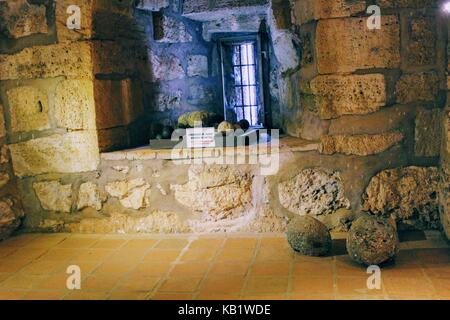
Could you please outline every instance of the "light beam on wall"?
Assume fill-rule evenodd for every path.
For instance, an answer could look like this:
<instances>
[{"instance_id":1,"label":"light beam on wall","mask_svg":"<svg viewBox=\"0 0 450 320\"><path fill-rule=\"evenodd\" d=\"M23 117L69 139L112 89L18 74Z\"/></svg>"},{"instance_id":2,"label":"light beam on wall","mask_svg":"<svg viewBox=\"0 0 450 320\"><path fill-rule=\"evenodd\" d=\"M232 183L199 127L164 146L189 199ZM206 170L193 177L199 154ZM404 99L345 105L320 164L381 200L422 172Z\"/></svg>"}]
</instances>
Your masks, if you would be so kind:
<instances>
[{"instance_id":1,"label":"light beam on wall","mask_svg":"<svg viewBox=\"0 0 450 320\"><path fill-rule=\"evenodd\" d=\"M443 7L442 7L444 12L448 14L450 14L450 1L448 1L444 3Z\"/></svg>"}]
</instances>

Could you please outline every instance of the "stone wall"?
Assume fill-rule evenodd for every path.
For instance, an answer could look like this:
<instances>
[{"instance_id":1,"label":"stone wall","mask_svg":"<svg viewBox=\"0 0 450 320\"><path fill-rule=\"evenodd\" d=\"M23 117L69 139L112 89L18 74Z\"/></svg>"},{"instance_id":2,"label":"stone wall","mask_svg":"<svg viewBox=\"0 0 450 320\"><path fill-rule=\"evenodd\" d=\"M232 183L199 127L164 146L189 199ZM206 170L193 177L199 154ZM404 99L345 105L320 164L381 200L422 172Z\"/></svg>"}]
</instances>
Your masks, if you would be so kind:
<instances>
[{"instance_id":1,"label":"stone wall","mask_svg":"<svg viewBox=\"0 0 450 320\"><path fill-rule=\"evenodd\" d=\"M414 225L420 228L439 227L439 215L437 211L437 194L433 193L425 202L433 208L431 213L425 213L427 206L415 208L414 200L406 207L396 200L406 202L409 197L417 197L417 192L425 194L425 190L418 190L420 168L434 167L438 165L441 152L442 123L441 116L446 99L446 78L445 71L446 59L445 44L447 40L446 19L439 7L438 1L335 1L296 0L292 2L292 17L295 30L300 38L302 51L301 68L291 76L288 89L292 100L283 110L284 127L289 134L307 139L317 139L321 141L320 153L366 156L381 155L380 161L385 162L385 169L372 179L363 197L362 208L373 213L394 215L400 223L406 226ZM388 150L396 150L408 159L407 164L410 168L398 168L381 157ZM380 29L369 30L367 8L375 3L381 10L381 22ZM437 173L428 172L431 178L423 187L436 190ZM380 191L386 189L391 191L384 195ZM423 219L419 211L429 218Z\"/></svg>"},{"instance_id":2,"label":"stone wall","mask_svg":"<svg viewBox=\"0 0 450 320\"><path fill-rule=\"evenodd\" d=\"M202 33L203 29L201 23L182 17L182 9L178 0L164 1L142 1L138 4L135 16L138 22L145 26L146 44L149 48L149 59L151 67L151 77L144 84L144 90L151 115L151 121L164 125L176 126L179 116L185 113L198 110L223 113L223 106L221 102L221 82L219 74L220 63L212 58L217 58L216 46L208 39L204 39Z\"/></svg>"},{"instance_id":3,"label":"stone wall","mask_svg":"<svg viewBox=\"0 0 450 320\"><path fill-rule=\"evenodd\" d=\"M440 195L440 199L441 219L443 227L448 239L450 239L450 100L447 92L447 107L443 110L441 119L442 123L442 134L443 136L441 148L441 166ZM449 73L447 75L447 89L450 90L450 82ZM447 54L450 54L450 44L447 44ZM450 71L450 64L448 64L447 68L448 73Z\"/></svg>"},{"instance_id":4,"label":"stone wall","mask_svg":"<svg viewBox=\"0 0 450 320\"><path fill-rule=\"evenodd\" d=\"M5 237L21 224L26 231L103 233L196 232L283 232L287 220L295 215L314 215L333 230L346 230L362 211L395 217L400 227L426 229L448 228L448 110L444 110L448 87L445 74L447 33L434 1L377 1L382 10L381 30L367 30L365 10L370 1L283 0L238 2L242 5L233 9L233 1L202 2L210 12L225 12L229 19L192 21L182 15L178 0L141 0L134 9L132 1L82 0L69 1L82 9L82 30L67 29L67 1L15 1L0 1L0 98L4 127L0 126L0 238ZM294 148L285 146L280 149L280 171L269 177L260 175L261 165L222 165L176 164L168 151L137 150L104 152L148 143L151 122L172 124L180 113L192 110L221 111L219 74L215 72L218 60L210 35L233 31L233 20L241 10L256 10L254 21L239 15L238 27L255 31L264 25L269 42L270 96L275 124L279 123L289 134L309 141Z\"/></svg>"}]
</instances>

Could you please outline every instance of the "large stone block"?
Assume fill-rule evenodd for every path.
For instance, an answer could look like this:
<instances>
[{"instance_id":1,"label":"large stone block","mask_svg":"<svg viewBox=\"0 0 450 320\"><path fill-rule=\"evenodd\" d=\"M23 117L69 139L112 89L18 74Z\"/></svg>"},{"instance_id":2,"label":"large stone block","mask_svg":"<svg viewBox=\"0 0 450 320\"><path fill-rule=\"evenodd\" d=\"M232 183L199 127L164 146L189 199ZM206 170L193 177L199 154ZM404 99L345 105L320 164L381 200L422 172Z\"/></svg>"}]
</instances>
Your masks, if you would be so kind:
<instances>
[{"instance_id":1,"label":"large stone block","mask_svg":"<svg viewBox=\"0 0 450 320\"><path fill-rule=\"evenodd\" d=\"M152 11L159 11L164 8L167 8L170 4L169 0L139 0L136 6L138 9Z\"/></svg>"},{"instance_id":2,"label":"large stone block","mask_svg":"<svg viewBox=\"0 0 450 320\"><path fill-rule=\"evenodd\" d=\"M128 17L132 15L132 11L135 5L136 1L134 0L94 0L94 11L102 11L109 12L113 14L117 14L121 15L125 17Z\"/></svg>"},{"instance_id":3,"label":"large stone block","mask_svg":"<svg viewBox=\"0 0 450 320\"><path fill-rule=\"evenodd\" d=\"M410 18L408 22L408 44L406 52L407 58L407 64L412 67L419 66L435 65L437 52L436 48L437 38L437 31L436 16L420 16L416 17Z\"/></svg>"},{"instance_id":4,"label":"large stone block","mask_svg":"<svg viewBox=\"0 0 450 320\"><path fill-rule=\"evenodd\" d=\"M77 207L78 211L88 207L96 209L98 211L102 209L103 202L105 199L104 195L100 191L98 185L92 182L87 182L80 185L78 196Z\"/></svg>"},{"instance_id":5,"label":"large stone block","mask_svg":"<svg viewBox=\"0 0 450 320\"><path fill-rule=\"evenodd\" d=\"M0 240L3 240L10 236L21 224L21 221L24 215L23 210L19 207L17 199L10 197L5 197L0 200Z\"/></svg>"},{"instance_id":6,"label":"large stone block","mask_svg":"<svg viewBox=\"0 0 450 320\"><path fill-rule=\"evenodd\" d=\"M304 170L294 177L289 180L282 182L278 185L278 193L281 205L293 213L300 215L311 215L315 216L332 214L337 210L341 208L350 208L350 201L345 197L343 183L339 172L331 172L324 169L317 168L315 169L308 169Z\"/></svg>"},{"instance_id":7,"label":"large stone block","mask_svg":"<svg viewBox=\"0 0 450 320\"><path fill-rule=\"evenodd\" d=\"M0 1L0 33L10 38L19 38L38 33L47 33L48 29L46 15L46 9L45 5L31 4L25 0L8 0L6 1Z\"/></svg>"},{"instance_id":8,"label":"large stone block","mask_svg":"<svg viewBox=\"0 0 450 320\"><path fill-rule=\"evenodd\" d=\"M411 108L409 106L401 105L391 106L393 107L384 108L378 112L367 115L344 116L337 119L332 120L330 125L328 135L341 135L364 134L377 134L381 132L389 132L404 127L404 123L409 123L410 121Z\"/></svg>"},{"instance_id":9,"label":"large stone block","mask_svg":"<svg viewBox=\"0 0 450 320\"><path fill-rule=\"evenodd\" d=\"M150 51L150 58L152 73L152 77L153 81L168 81L177 79L181 79L185 77L185 72L182 66L180 59L172 55L164 54L160 55Z\"/></svg>"},{"instance_id":10,"label":"large stone block","mask_svg":"<svg viewBox=\"0 0 450 320\"><path fill-rule=\"evenodd\" d=\"M188 64L187 73L189 77L198 77L196 76L207 78L208 76L208 58L207 56L199 55L193 55L188 57Z\"/></svg>"},{"instance_id":11,"label":"large stone block","mask_svg":"<svg viewBox=\"0 0 450 320\"><path fill-rule=\"evenodd\" d=\"M91 80L64 80L57 85L56 90L54 104L54 114L56 121L58 127L74 130L88 130L95 129L95 106L93 84Z\"/></svg>"},{"instance_id":12,"label":"large stone block","mask_svg":"<svg viewBox=\"0 0 450 320\"><path fill-rule=\"evenodd\" d=\"M329 119L339 117L343 115L372 113L377 111L386 104L386 85L384 76L381 74L371 74L369 75L350 75L346 76L334 75L319 76L310 81L311 93L315 95L316 108L322 119Z\"/></svg>"},{"instance_id":13,"label":"large stone block","mask_svg":"<svg viewBox=\"0 0 450 320\"><path fill-rule=\"evenodd\" d=\"M390 133L386 133L374 135L347 135L325 136L321 137L321 153L331 155L336 153L340 153L350 155L367 156L382 153L403 140L403 134L399 132L394 132Z\"/></svg>"},{"instance_id":14,"label":"large stone block","mask_svg":"<svg viewBox=\"0 0 450 320\"><path fill-rule=\"evenodd\" d=\"M208 0L187 0L183 2L183 14L191 19L203 21L212 21L224 16L231 14L257 14L266 11L270 3L270 0L218 0L214 1Z\"/></svg>"},{"instance_id":15,"label":"large stone block","mask_svg":"<svg viewBox=\"0 0 450 320\"><path fill-rule=\"evenodd\" d=\"M438 75L434 72L423 72L425 73L404 74L399 80L396 85L396 90L397 102L403 104L414 102L423 101L434 101L437 97L439 90L439 79Z\"/></svg>"},{"instance_id":16,"label":"large stone block","mask_svg":"<svg viewBox=\"0 0 450 320\"><path fill-rule=\"evenodd\" d=\"M395 16L382 16L382 28L379 30L369 30L367 26L367 18L354 18L319 20L316 32L316 45L318 69L320 74L353 72L359 69L382 68L395 68L400 66L400 30L398 18Z\"/></svg>"},{"instance_id":17,"label":"large stone block","mask_svg":"<svg viewBox=\"0 0 450 320\"><path fill-rule=\"evenodd\" d=\"M4 109L3 107L0 103L0 138L1 138L5 137L7 133L6 130L5 126Z\"/></svg>"},{"instance_id":18,"label":"large stone block","mask_svg":"<svg viewBox=\"0 0 450 320\"><path fill-rule=\"evenodd\" d=\"M104 129L127 125L134 121L143 114L143 103L142 90L139 81L131 79L125 79L123 80L95 80L94 84L96 117L97 129Z\"/></svg>"},{"instance_id":19,"label":"large stone block","mask_svg":"<svg viewBox=\"0 0 450 320\"><path fill-rule=\"evenodd\" d=\"M336 0L332 1L326 0L295 0L293 3L293 9L294 23L299 25L315 20L344 17L349 17L357 13L364 12L367 6L366 1L362 0L351 1L345 0Z\"/></svg>"},{"instance_id":20,"label":"large stone block","mask_svg":"<svg viewBox=\"0 0 450 320\"><path fill-rule=\"evenodd\" d=\"M60 135L58 134L25 142L9 145L13 166L14 172L18 177L33 176L46 173L70 173L87 172L96 170L99 162L99 153L96 133L91 131L78 131Z\"/></svg>"},{"instance_id":21,"label":"large stone block","mask_svg":"<svg viewBox=\"0 0 450 320\"><path fill-rule=\"evenodd\" d=\"M148 67L146 64L148 60L147 50L141 42L133 40L120 39L115 41L107 40L97 41L93 41L92 57L94 74L113 74L132 75L138 73L146 74Z\"/></svg>"},{"instance_id":22,"label":"large stone block","mask_svg":"<svg viewBox=\"0 0 450 320\"><path fill-rule=\"evenodd\" d=\"M417 112L415 124L415 155L425 157L434 157L439 156L440 152L441 144L441 115L442 113L440 109L434 109L432 110L420 110Z\"/></svg>"},{"instance_id":23,"label":"large stone block","mask_svg":"<svg viewBox=\"0 0 450 320\"><path fill-rule=\"evenodd\" d=\"M179 109L181 105L181 101L183 93L181 90L175 90L177 91L166 93L158 93L157 92L155 102L156 100L156 106L155 104L154 110L161 112L172 111Z\"/></svg>"},{"instance_id":24,"label":"large stone block","mask_svg":"<svg viewBox=\"0 0 450 320\"><path fill-rule=\"evenodd\" d=\"M193 85L189 87L189 93L187 98L187 102L192 105L199 105L197 106L205 105L209 105L213 104L216 98L216 92L211 88L200 85Z\"/></svg>"},{"instance_id":25,"label":"large stone block","mask_svg":"<svg viewBox=\"0 0 450 320\"><path fill-rule=\"evenodd\" d=\"M153 14L154 39L158 42L165 43L184 43L192 41L192 37L186 28L185 23L176 19L165 15L161 12L157 12Z\"/></svg>"},{"instance_id":26,"label":"large stone block","mask_svg":"<svg viewBox=\"0 0 450 320\"><path fill-rule=\"evenodd\" d=\"M420 9L430 7L437 7L439 0L377 0L377 4L382 8L411 8Z\"/></svg>"},{"instance_id":27,"label":"large stone block","mask_svg":"<svg viewBox=\"0 0 450 320\"><path fill-rule=\"evenodd\" d=\"M183 205L189 208L196 214L203 214L207 216L208 220L215 221L233 219L245 213L251 203L252 196L251 191L251 177L249 173L240 168L234 168L231 166L192 166L189 170L189 181L183 185L172 185L170 189L174 190L176 200Z\"/></svg>"},{"instance_id":28,"label":"large stone block","mask_svg":"<svg viewBox=\"0 0 450 320\"><path fill-rule=\"evenodd\" d=\"M24 132L38 130L42 130L50 128L48 100L47 93L38 88L30 86L24 86L11 89L7 91L7 95L11 119L11 132Z\"/></svg>"},{"instance_id":29,"label":"large stone block","mask_svg":"<svg viewBox=\"0 0 450 320\"><path fill-rule=\"evenodd\" d=\"M81 79L92 78L91 45L86 42L72 42L74 43L58 44L43 46L37 46L25 49L16 54L10 55L0 55L0 80L28 79L49 78L60 76L65 76L69 78Z\"/></svg>"},{"instance_id":30,"label":"large stone block","mask_svg":"<svg viewBox=\"0 0 450 320\"><path fill-rule=\"evenodd\" d=\"M399 222L420 229L439 228L438 186L439 180L439 172L437 168L433 167L426 168L414 167L408 167L382 171L374 177L373 177L368 186L363 197L363 210L380 215L384 215L388 214L392 216Z\"/></svg>"},{"instance_id":31,"label":"large stone block","mask_svg":"<svg viewBox=\"0 0 450 320\"><path fill-rule=\"evenodd\" d=\"M110 196L118 198L122 206L126 208L137 210L148 207L149 203L149 199L151 187L144 179L138 177L138 179L118 181L113 182L109 183L105 186L105 190L109 193Z\"/></svg>"},{"instance_id":32,"label":"large stone block","mask_svg":"<svg viewBox=\"0 0 450 320\"><path fill-rule=\"evenodd\" d=\"M44 182L33 183L33 188L40 202L43 209L45 210L57 212L65 212L67 213L71 211L72 201L72 184L63 185L58 181L44 181Z\"/></svg>"}]
</instances>

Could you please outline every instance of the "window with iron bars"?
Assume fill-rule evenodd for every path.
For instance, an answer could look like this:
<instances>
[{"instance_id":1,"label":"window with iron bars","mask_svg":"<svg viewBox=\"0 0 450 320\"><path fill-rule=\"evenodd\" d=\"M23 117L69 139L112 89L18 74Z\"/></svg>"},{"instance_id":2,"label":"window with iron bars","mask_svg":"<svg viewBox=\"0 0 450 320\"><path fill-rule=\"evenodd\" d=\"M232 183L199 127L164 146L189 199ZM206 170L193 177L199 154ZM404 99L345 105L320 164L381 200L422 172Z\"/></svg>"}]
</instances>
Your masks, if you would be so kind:
<instances>
[{"instance_id":1,"label":"window with iron bars","mask_svg":"<svg viewBox=\"0 0 450 320\"><path fill-rule=\"evenodd\" d=\"M264 126L264 102L262 88L260 58L260 45L258 36L240 37L224 39L220 41L221 48L222 72L225 117L227 121L234 122L238 122L244 119L248 121L251 127L255 128Z\"/></svg>"}]
</instances>

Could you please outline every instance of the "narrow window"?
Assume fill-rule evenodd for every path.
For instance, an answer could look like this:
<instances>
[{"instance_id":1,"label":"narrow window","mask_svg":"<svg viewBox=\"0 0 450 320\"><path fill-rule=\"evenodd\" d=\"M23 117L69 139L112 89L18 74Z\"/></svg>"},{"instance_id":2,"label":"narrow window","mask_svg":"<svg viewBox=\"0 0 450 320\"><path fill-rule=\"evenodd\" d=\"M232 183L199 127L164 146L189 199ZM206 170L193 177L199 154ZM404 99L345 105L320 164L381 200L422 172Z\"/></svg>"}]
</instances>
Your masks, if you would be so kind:
<instances>
[{"instance_id":1,"label":"narrow window","mask_svg":"<svg viewBox=\"0 0 450 320\"><path fill-rule=\"evenodd\" d=\"M251 127L260 127L264 126L264 109L261 77L259 41L257 37L241 39L240 38L221 40L222 75L225 117L227 121L234 122L238 122L244 119L248 121Z\"/></svg>"}]
</instances>

